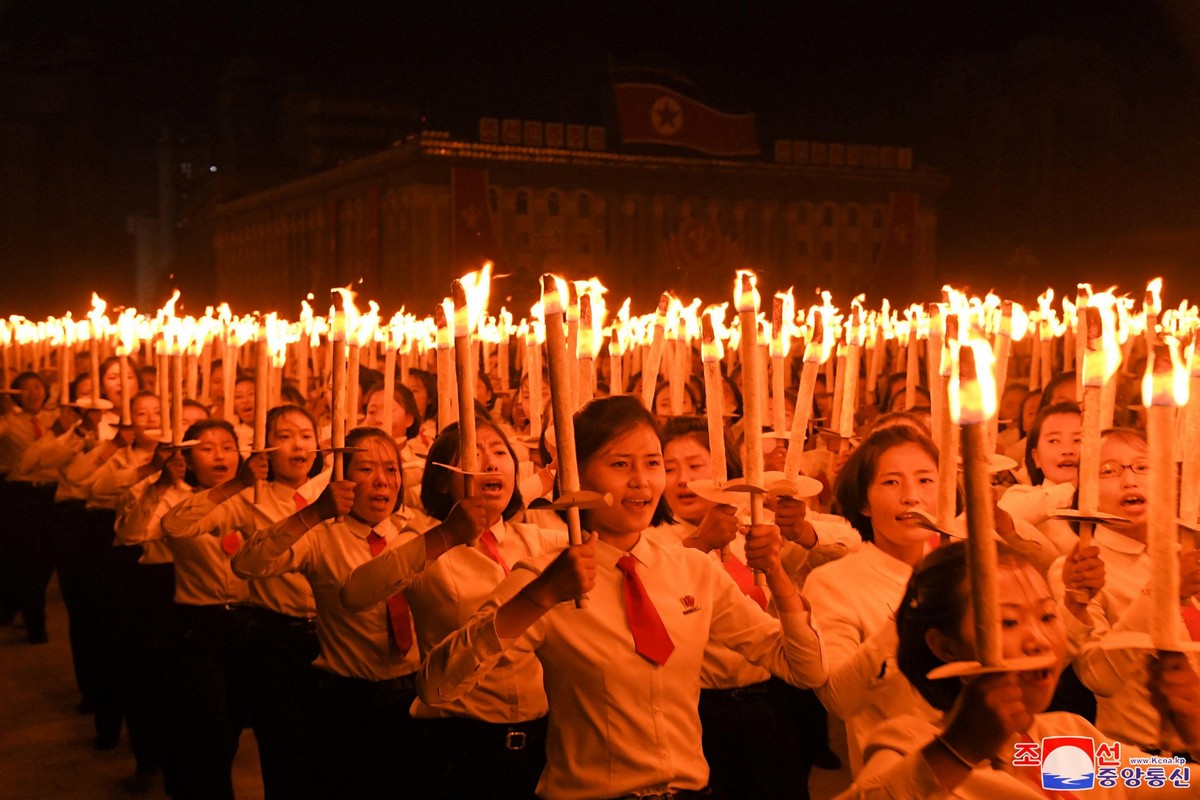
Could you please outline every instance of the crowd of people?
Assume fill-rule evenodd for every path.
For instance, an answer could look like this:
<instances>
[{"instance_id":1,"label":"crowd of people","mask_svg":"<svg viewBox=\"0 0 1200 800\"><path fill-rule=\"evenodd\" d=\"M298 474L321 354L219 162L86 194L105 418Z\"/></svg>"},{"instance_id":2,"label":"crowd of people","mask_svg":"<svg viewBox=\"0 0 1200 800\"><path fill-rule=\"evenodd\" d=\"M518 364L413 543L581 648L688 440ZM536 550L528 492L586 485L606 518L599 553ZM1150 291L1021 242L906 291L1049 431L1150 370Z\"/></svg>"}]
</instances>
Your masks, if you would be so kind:
<instances>
[{"instance_id":1,"label":"crowd of people","mask_svg":"<svg viewBox=\"0 0 1200 800\"><path fill-rule=\"evenodd\" d=\"M23 624L30 645L46 642L46 589L55 572L67 612L80 712L95 716L95 749L112 750L126 731L135 759L124 789L145 792L159 781L176 800L233 798L231 767L243 729L254 729L266 798L805 798L810 768L839 768L828 739L830 713L845 722L850 778L844 797L1063 797L1026 756L1044 737L1073 736L1119 744L1123 759L1162 757L1163 774L1099 780L1098 797L1196 797L1189 764L1200 754L1200 680L1188 655L1112 648L1111 636L1148 627L1146 532L1150 462L1132 396L1101 443L1100 510L1111 515L1086 545L1054 511L1076 505L1082 418L1072 372L1036 392L1010 381L1002 399L996 451L1016 456L993 470L1004 656L1045 656L1045 668L931 681L930 669L976 656L962 515L950 531L930 531L942 477L924 389L910 399L902 375L880 382L880 397L862 398L852 438L810 433L801 465L822 490L811 497L772 493L763 522L752 525L742 496L712 486L712 447L700 383L688 383L684 416L671 416L665 388L644 408L638 374L617 394L604 385L573 417L580 486L607 501L581 511L583 542L571 546L561 511L551 510L558 464L545 379L542 397L493 391L494 364L479 373L475 419L478 472L463 475L458 424L437 429L437 376L413 369L396 382L390 416L380 374L365 368L344 451L332 453L327 396L287 385L266 419L266 449L253 450L254 380L239 374L230 419L220 419L220 363L201 382L204 399L184 403L184 446L165 441L152 367L126 372L111 358L92 376L83 364L64 404L53 376L26 371L12 378L0 424L0 625ZM1180 552L1179 640L1200 639L1200 555L1186 532ZM734 374L725 380L727 477L742 476L741 394ZM787 440L766 435L762 455L767 469L781 469ZM811 416L828 419L832 394L820 383ZM529 437L532 416L541 414L543 436ZM129 395L131 425L116 413Z\"/></svg>"}]
</instances>

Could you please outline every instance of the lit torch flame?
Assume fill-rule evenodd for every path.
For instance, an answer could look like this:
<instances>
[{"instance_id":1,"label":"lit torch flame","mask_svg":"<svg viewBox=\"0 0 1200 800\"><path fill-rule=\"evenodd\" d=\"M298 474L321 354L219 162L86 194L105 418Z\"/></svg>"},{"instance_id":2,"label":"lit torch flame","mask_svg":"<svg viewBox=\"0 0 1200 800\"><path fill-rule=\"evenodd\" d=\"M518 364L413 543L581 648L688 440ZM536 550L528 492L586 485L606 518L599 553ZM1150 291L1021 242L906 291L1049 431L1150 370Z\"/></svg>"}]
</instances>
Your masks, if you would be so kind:
<instances>
[{"instance_id":1,"label":"lit torch flame","mask_svg":"<svg viewBox=\"0 0 1200 800\"><path fill-rule=\"evenodd\" d=\"M1189 395L1188 372L1181 358L1179 340L1167 335L1155 346L1148 359L1142 390L1147 405L1162 406L1183 406L1187 404Z\"/></svg>"},{"instance_id":2,"label":"lit torch flame","mask_svg":"<svg viewBox=\"0 0 1200 800\"><path fill-rule=\"evenodd\" d=\"M743 269L739 269L736 274L734 292L734 302L735 308L739 313L747 311L757 311L760 305L760 298L756 286L756 277L754 271Z\"/></svg>"}]
</instances>

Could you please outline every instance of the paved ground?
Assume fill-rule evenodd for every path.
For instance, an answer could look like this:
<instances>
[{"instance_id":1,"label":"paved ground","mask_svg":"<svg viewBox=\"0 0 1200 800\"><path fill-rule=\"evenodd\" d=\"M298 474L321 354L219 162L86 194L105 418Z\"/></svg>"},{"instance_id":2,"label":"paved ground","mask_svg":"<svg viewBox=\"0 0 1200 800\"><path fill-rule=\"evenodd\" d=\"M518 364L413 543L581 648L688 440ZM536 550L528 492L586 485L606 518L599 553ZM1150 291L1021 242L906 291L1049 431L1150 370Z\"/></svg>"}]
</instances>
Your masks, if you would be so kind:
<instances>
[{"instance_id":1,"label":"paved ground","mask_svg":"<svg viewBox=\"0 0 1200 800\"><path fill-rule=\"evenodd\" d=\"M77 713L79 698L72 671L66 627L66 613L55 583L48 598L48 644L33 646L25 643L25 630L18 624L0 629L0 800L113 800L137 797L155 799L166 798L159 783L147 794L129 795L117 783L134 771L134 760L123 732L120 745L114 751L100 752L93 749L94 730L92 717ZM251 732L245 732L233 772L238 800L261 800L263 793L258 766L257 747Z\"/></svg>"},{"instance_id":2,"label":"paved ground","mask_svg":"<svg viewBox=\"0 0 1200 800\"><path fill-rule=\"evenodd\" d=\"M66 614L55 584L51 586L48 608L49 644L33 646L24 643L24 629L18 625L0 629L0 800L124 800L133 796L160 800L165 797L160 785L142 795L129 795L117 782L133 772L134 762L124 734L117 750L99 753L92 748L94 733L92 718L76 712L79 699L72 672L66 629ZM245 732L233 770L237 800L261 800L263 794L253 733ZM848 785L848 772L844 769L838 773L814 770L811 785L812 800L826 800ZM835 749L845 758L843 735L839 725L834 733Z\"/></svg>"}]
</instances>

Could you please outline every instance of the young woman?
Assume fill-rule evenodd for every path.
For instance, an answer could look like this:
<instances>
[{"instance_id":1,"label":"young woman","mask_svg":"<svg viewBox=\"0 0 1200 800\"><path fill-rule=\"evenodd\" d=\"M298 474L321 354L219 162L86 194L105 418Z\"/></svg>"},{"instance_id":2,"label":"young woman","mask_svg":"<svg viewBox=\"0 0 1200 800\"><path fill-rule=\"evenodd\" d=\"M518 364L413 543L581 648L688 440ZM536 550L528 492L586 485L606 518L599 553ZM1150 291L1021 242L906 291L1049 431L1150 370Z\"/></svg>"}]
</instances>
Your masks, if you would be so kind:
<instances>
[{"instance_id":1,"label":"young woman","mask_svg":"<svg viewBox=\"0 0 1200 800\"><path fill-rule=\"evenodd\" d=\"M160 445L148 467L137 474L149 473L120 497L116 506L116 544L140 552L130 585L126 587L125 613L127 637L120 672L125 678L126 720L136 765L134 774L121 782L123 787L132 791L148 791L161 766L169 784L174 778L166 748L172 730L169 712L172 667L171 653L175 644L173 595L175 586L173 555L163 539L162 517L172 507L188 498L193 490L185 481L186 463L182 454L168 445ZM184 406L184 429L208 417L205 407ZM202 449L217 446L212 440L196 445Z\"/></svg>"},{"instance_id":2,"label":"young woman","mask_svg":"<svg viewBox=\"0 0 1200 800\"><path fill-rule=\"evenodd\" d=\"M420 508L418 493L426 462L425 454L429 446L423 446L419 456L415 445L420 434L421 418L411 391L403 385L396 385L394 392L394 403L390 434L399 447L400 451L406 495L403 499L405 507ZM376 384L367 391L365 400L366 412L364 420L364 426L384 428L384 404L383 384Z\"/></svg>"},{"instance_id":3,"label":"young woman","mask_svg":"<svg viewBox=\"0 0 1200 800\"><path fill-rule=\"evenodd\" d=\"M258 529L233 559L237 573L254 580L297 572L308 581L316 601L316 626L321 651L314 664L318 671L316 711L309 718L318 738L314 763L318 796L393 797L407 781L427 773L428 765L422 739L407 713L414 699L418 651L413 645L410 613L401 594L361 614L346 608L340 598L341 587L354 569L392 546L399 548L413 571L428 558L435 558L451 544L478 537L483 523L460 512L436 528L440 535L420 537L399 531L396 514L401 494L401 464L395 441L385 432L374 428L357 428L347 434L345 464L346 481L331 481L317 500L273 525Z\"/></svg>"},{"instance_id":4,"label":"young woman","mask_svg":"<svg viewBox=\"0 0 1200 800\"><path fill-rule=\"evenodd\" d=\"M653 406L655 413L663 423L673 416L670 386L669 382L664 382L656 389L653 400ZM681 415L686 416L695 415L699 405L690 384L685 383L682 395Z\"/></svg>"},{"instance_id":5,"label":"young woman","mask_svg":"<svg viewBox=\"0 0 1200 800\"><path fill-rule=\"evenodd\" d=\"M1082 588L1092 596L1086 607L1093 627L1073 665L1082 683L1096 693L1096 725L1110 737L1138 746L1182 751L1190 741L1168 727L1162 730L1147 686L1148 668L1144 654L1102 649L1103 639L1114 629L1148 631L1146 588L1152 574L1146 551L1147 495L1150 476L1146 441L1138 430L1113 428L1102 435L1100 473L1100 511L1123 518L1095 527L1092 552L1070 554L1052 567L1049 578L1056 595L1066 603ZM1200 591L1200 551L1180 552L1180 601L1185 617L1197 618L1193 597ZM1104 584L1098 592L1096 586L1081 586L1079 560L1095 556L1103 563ZM1181 638L1188 639L1193 626L1176 619Z\"/></svg>"},{"instance_id":6,"label":"young woman","mask_svg":"<svg viewBox=\"0 0 1200 800\"><path fill-rule=\"evenodd\" d=\"M904 515L915 510L936 516L938 500L938 452L931 441L909 425L896 425L877 430L856 449L838 475L835 490L838 508L863 539L864 546L844 558L822 566L810 573L805 588L821 633L829 664L829 678L816 692L826 707L846 723L851 772L856 775L861 768L866 735L878 724L897 714L912 714L935 721L938 713L922 700L895 667L896 634L891 619L914 567L921 561L930 544L929 531Z\"/></svg>"},{"instance_id":7,"label":"young woman","mask_svg":"<svg viewBox=\"0 0 1200 800\"><path fill-rule=\"evenodd\" d=\"M1025 466L1031 485L1020 484L1009 487L1000 500L1000 507L1014 517L1034 525L1049 539L1060 554L1068 554L1078 540L1066 521L1050 519L1055 510L1074 507L1082 436L1080 407L1073 403L1057 403L1044 408L1035 419L1026 441Z\"/></svg>"},{"instance_id":8,"label":"young woman","mask_svg":"<svg viewBox=\"0 0 1200 800\"><path fill-rule=\"evenodd\" d=\"M517 466L514 450L496 425L480 417L476 425L480 475L474 478L476 489L471 497L465 496L462 476L440 465L460 463L459 426L451 425L434 441L421 489L423 505L437 522L446 522L459 504L484 510L483 530L478 538L445 551L432 561L425 561L417 573L408 572L399 551L394 548L356 568L341 590L342 602L351 610L371 608L402 590L414 616L417 643L423 655L466 623L517 563L561 550L567 543L566 534L515 521L524 506L516 486ZM450 798L531 798L545 762L546 700L540 663L527 651L502 660L470 693L436 709L418 701L411 710L429 738L439 796Z\"/></svg>"},{"instance_id":9,"label":"young woman","mask_svg":"<svg viewBox=\"0 0 1200 800\"><path fill-rule=\"evenodd\" d=\"M437 434L438 408L438 392L436 375L424 370L410 369L404 384L411 392L417 407L420 424L417 436L412 437L419 452L427 452Z\"/></svg>"},{"instance_id":10,"label":"young woman","mask_svg":"<svg viewBox=\"0 0 1200 800\"><path fill-rule=\"evenodd\" d=\"M870 738L870 758L855 784L842 798L1038 798L1075 796L1071 793L1042 789L1042 770L1049 766L1040 747L1044 736L1080 736L1102 741L1110 738L1081 718L1067 713L1045 713L1065 658L1066 642L1056 601L1037 569L1006 548L1001 549L998 583L1001 605L1003 657L1045 656L1052 665L1043 669L987 675L965 681L955 679L929 680L926 673L943 662L976 659L974 620L970 610L965 544L954 543L931 554L913 576L896 611L900 669L931 705L946 714L944 722L900 716L875 729ZM1200 680L1183 655L1161 654L1151 682L1166 716L1183 733L1192 754L1200 754ZM1095 787L1085 794L1107 798L1146 797L1195 797L1195 789L1170 785L1127 788L1123 779L1110 788ZM1122 765L1147 754L1128 746L1121 746ZM1024 766L1018 752L1042 753L1034 763Z\"/></svg>"},{"instance_id":11,"label":"young woman","mask_svg":"<svg viewBox=\"0 0 1200 800\"><path fill-rule=\"evenodd\" d=\"M56 531L47 524L52 509L55 487L53 472L26 471L21 468L23 457L32 444L46 437L51 437L56 415L44 409L49 392L47 382L35 372L23 372L13 380L10 388L17 393L11 402L7 396L0 398L0 465L0 503L6 512L6 518L0 526L0 609L0 616L10 622L15 611L20 611L25 625L27 641L34 644L46 643L45 592L53 571L53 541Z\"/></svg>"},{"instance_id":12,"label":"young woman","mask_svg":"<svg viewBox=\"0 0 1200 800\"><path fill-rule=\"evenodd\" d=\"M236 612L233 626L244 634L245 651L238 678L247 715L254 725L265 788L269 795L302 796L311 789L309 727L303 708L315 693L309 669L318 649L314 624L315 602L307 582L297 574L248 582L246 605ZM172 509L163 524L169 535L181 539L194 538L221 543L222 550L232 556L246 538L266 522L278 522L314 501L329 481L317 448L316 424L307 410L298 405L274 407L268 414L266 432L270 452L253 454L240 469L214 488L196 493ZM262 491L255 493L255 484L262 480Z\"/></svg>"},{"instance_id":13,"label":"young woman","mask_svg":"<svg viewBox=\"0 0 1200 800\"><path fill-rule=\"evenodd\" d=\"M247 586L230 568L230 558L238 539L198 533L194 526L179 523L179 512L190 500L164 514L162 526L175 563L175 613L178 626L178 649L171 687L175 718L169 756L176 778L172 783L175 798L232 798L230 771L241 730L247 726L243 672L244 655L240 647L238 615L249 594ZM204 493L230 481L241 469L237 438L232 425L226 420L204 420L189 427L183 436L198 443L185 451L185 483L197 493Z\"/></svg>"},{"instance_id":14,"label":"young woman","mask_svg":"<svg viewBox=\"0 0 1200 800\"><path fill-rule=\"evenodd\" d=\"M806 798L810 764L817 755L829 761L826 715L811 691L793 688L721 643L708 642L701 669L700 716L705 757L710 767L710 785L719 796ZM763 588L755 586L753 575L745 563L744 539L735 535L742 525L734 508L704 499L689 489L689 482L711 478L711 452L707 425L703 418L679 417L671 419L664 428L665 497L677 524L654 529L664 533L663 541L698 548L729 573L749 597L765 606L770 600ZM780 557L796 585L802 587L808 552L819 543L816 529L806 518L804 502L781 497L772 503L784 540ZM739 456L726 436L729 478L742 477ZM727 546L731 552L725 558L720 549Z\"/></svg>"},{"instance_id":15,"label":"young woman","mask_svg":"<svg viewBox=\"0 0 1200 800\"><path fill-rule=\"evenodd\" d=\"M141 549L114 545L115 508L121 496L140 480L161 468L161 463L153 464L158 441L148 432L160 428L160 399L148 392L140 392L130 399L132 426L115 428L114 438L106 440L63 467L64 476L86 494L85 535L88 541L87 549L97 557L90 565L93 579L88 602L99 610L87 622L87 638L95 672L92 696L96 713L96 749L107 750L116 747L124 714L120 675L122 644L128 637L125 604L129 597L127 590L134 580ZM102 419L99 426L102 432L106 424Z\"/></svg>"},{"instance_id":16,"label":"young woman","mask_svg":"<svg viewBox=\"0 0 1200 800\"><path fill-rule=\"evenodd\" d=\"M255 382L252 377L240 376L235 383L233 405L234 419L228 421L233 425L241 450L248 451L253 447L253 428L255 393Z\"/></svg>"},{"instance_id":17,"label":"young woman","mask_svg":"<svg viewBox=\"0 0 1200 800\"><path fill-rule=\"evenodd\" d=\"M704 651L710 639L728 645L750 661L799 686L812 686L825 678L821 647L801 596L779 561L780 532L773 524L751 527L746 546L747 565L765 572L780 619L772 618L708 557L689 548L660 545L643 532L670 518L663 501L665 478L660 431L654 418L634 396L619 396L592 401L575 415L574 426L582 489L612 496L612 503L582 511L582 526L590 532L584 543L516 567L470 621L432 650L423 665L420 699L437 707L468 694L501 659L532 651L542 663L549 706L547 764L537 788L539 796L558 798L604 798L661 794L679 798L700 796L706 791L709 769L703 757L697 704ZM586 594L588 611L577 611L569 602Z\"/></svg>"}]
</instances>

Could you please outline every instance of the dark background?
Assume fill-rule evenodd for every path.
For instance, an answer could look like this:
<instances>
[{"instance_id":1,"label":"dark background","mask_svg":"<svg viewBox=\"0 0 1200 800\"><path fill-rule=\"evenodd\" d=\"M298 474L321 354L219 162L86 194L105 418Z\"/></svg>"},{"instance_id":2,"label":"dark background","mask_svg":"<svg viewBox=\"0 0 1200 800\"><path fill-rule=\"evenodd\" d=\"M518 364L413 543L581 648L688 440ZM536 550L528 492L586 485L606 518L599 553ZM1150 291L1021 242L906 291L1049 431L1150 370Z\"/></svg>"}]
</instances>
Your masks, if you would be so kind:
<instances>
[{"instance_id":1,"label":"dark background","mask_svg":"<svg viewBox=\"0 0 1200 800\"><path fill-rule=\"evenodd\" d=\"M1074 280L1118 283L1135 293L1157 273L1168 278L1168 298L1195 293L1200 254L1199 145L1200 6L1187 0L1052 0L783 3L611 2L534 3L398 2L62 2L0 0L0 136L10 168L0 167L0 270L4 275L0 313L49 314L83 307L93 287L123 303L132 299L134 249L126 218L157 213L156 146L162 127L213 140L212 161L220 168L219 80L233 59L252 58L272 96L295 90L406 103L418 109L426 127L473 138L480 115L603 123L611 68L654 67L691 82L695 96L725 111L755 111L767 158L773 137L912 146L918 163L938 167L954 182L939 202L939 260L943 278L982 291L993 286L1027 300L1051 282L1073 291ZM71 79L46 84L26 63L43 55ZM54 111L39 117L38 102L54 93ZM37 135L11 133L34 115Z\"/></svg>"}]
</instances>

